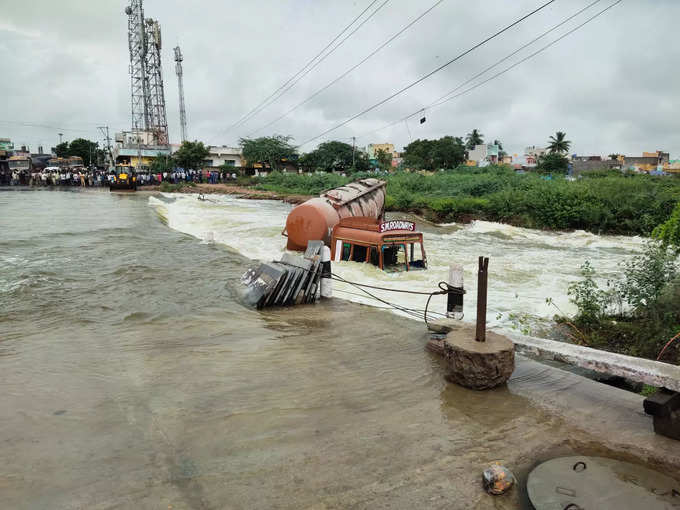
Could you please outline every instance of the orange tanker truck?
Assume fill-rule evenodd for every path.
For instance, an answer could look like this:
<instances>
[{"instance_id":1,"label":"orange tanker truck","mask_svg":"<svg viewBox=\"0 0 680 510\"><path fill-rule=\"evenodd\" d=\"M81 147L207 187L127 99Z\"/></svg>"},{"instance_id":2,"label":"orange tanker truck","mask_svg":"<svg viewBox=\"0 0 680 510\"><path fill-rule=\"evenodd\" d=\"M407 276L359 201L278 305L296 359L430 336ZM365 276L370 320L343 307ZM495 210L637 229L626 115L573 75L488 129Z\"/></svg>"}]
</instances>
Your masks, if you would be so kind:
<instances>
[{"instance_id":1,"label":"orange tanker truck","mask_svg":"<svg viewBox=\"0 0 680 510\"><path fill-rule=\"evenodd\" d=\"M287 249L297 251L305 251L309 241L321 241L332 250L333 261L345 260L372 263L383 269L396 267L403 270L420 269L426 268L426 257L421 233L415 231L415 223L404 221L395 221L385 222L384 213L386 190L386 182L371 178L356 181L341 187L323 192L318 198L313 198L297 206L289 213L283 235L287 236Z\"/></svg>"},{"instance_id":2,"label":"orange tanker truck","mask_svg":"<svg viewBox=\"0 0 680 510\"><path fill-rule=\"evenodd\" d=\"M329 247L333 228L342 218L360 216L382 220L384 216L384 208L386 192L386 182L377 179L369 178L353 182L344 186L323 192L318 198L311 199L295 207L288 216L284 233L287 237L287 246L288 250L302 251L306 249L309 240L322 240Z\"/></svg>"}]
</instances>

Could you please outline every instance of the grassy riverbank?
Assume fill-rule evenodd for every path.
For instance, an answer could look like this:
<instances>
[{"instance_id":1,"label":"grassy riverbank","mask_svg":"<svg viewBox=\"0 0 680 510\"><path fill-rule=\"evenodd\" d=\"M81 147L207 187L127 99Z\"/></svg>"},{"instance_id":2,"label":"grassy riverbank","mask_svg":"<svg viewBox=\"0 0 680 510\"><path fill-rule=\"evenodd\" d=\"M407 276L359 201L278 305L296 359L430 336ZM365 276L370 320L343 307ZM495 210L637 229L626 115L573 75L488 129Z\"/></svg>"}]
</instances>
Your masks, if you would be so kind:
<instances>
[{"instance_id":1,"label":"grassy riverbank","mask_svg":"<svg viewBox=\"0 0 680 510\"><path fill-rule=\"evenodd\" d=\"M562 177L547 178L534 174L517 174L507 167L493 166L482 169L463 167L454 170L425 175L418 173L399 172L379 177L388 181L386 208L392 211L414 212L436 222L467 221L477 219L501 222L529 228L560 230L580 229L603 234L649 235L656 226L668 219L676 202L680 199L680 179L642 175L622 175L616 172L600 172L589 174L576 181L568 181ZM376 176L368 174L356 174L350 177L328 174L303 175L275 173L257 180L256 188L283 194L315 195L326 189L342 185L361 177Z\"/></svg>"},{"instance_id":2,"label":"grassy riverbank","mask_svg":"<svg viewBox=\"0 0 680 510\"><path fill-rule=\"evenodd\" d=\"M582 268L582 278L570 285L568 292L571 301L577 308L577 313L572 317L557 316L557 322L564 325L567 336L576 343L630 355L680 364L680 343L676 337L680 335L680 265L678 261L678 249L657 240L649 240L641 254L633 256L622 264L620 275L603 288L596 283L597 269L586 260Z\"/></svg>"}]
</instances>

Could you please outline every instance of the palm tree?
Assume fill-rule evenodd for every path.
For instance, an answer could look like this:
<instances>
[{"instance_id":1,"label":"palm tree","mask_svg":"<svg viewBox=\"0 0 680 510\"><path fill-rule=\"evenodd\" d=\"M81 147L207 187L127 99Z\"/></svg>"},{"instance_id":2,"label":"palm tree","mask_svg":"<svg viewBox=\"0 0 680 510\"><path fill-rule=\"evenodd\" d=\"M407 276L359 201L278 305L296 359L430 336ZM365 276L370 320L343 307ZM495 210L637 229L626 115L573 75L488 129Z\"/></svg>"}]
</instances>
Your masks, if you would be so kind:
<instances>
[{"instance_id":1,"label":"palm tree","mask_svg":"<svg viewBox=\"0 0 680 510\"><path fill-rule=\"evenodd\" d=\"M495 139L493 143L493 145L494 145L498 146L499 152L499 157L501 158L505 156L507 154L506 153L503 148L501 140Z\"/></svg>"},{"instance_id":2,"label":"palm tree","mask_svg":"<svg viewBox=\"0 0 680 510\"><path fill-rule=\"evenodd\" d=\"M571 142L565 139L566 137L566 133L558 131L555 136L551 136L549 139L548 149L550 153L564 153L568 152L571 144Z\"/></svg>"},{"instance_id":3,"label":"palm tree","mask_svg":"<svg viewBox=\"0 0 680 510\"><path fill-rule=\"evenodd\" d=\"M466 135L466 148L469 150L474 150L475 146L483 143L483 134L481 133L476 128Z\"/></svg>"}]
</instances>

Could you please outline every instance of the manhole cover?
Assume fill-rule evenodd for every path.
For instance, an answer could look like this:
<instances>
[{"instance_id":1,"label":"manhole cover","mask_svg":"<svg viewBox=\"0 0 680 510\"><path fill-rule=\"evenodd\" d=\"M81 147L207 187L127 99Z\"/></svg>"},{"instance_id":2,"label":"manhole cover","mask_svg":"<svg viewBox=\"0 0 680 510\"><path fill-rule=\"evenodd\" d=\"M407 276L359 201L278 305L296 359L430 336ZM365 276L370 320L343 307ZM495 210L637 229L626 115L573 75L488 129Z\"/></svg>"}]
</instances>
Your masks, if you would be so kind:
<instances>
[{"instance_id":1,"label":"manhole cover","mask_svg":"<svg viewBox=\"0 0 680 510\"><path fill-rule=\"evenodd\" d=\"M527 485L528 495L536 510L668 510L680 510L680 484L668 476L637 465L599 457L564 457L550 460L537 466L529 475Z\"/></svg>"}]
</instances>

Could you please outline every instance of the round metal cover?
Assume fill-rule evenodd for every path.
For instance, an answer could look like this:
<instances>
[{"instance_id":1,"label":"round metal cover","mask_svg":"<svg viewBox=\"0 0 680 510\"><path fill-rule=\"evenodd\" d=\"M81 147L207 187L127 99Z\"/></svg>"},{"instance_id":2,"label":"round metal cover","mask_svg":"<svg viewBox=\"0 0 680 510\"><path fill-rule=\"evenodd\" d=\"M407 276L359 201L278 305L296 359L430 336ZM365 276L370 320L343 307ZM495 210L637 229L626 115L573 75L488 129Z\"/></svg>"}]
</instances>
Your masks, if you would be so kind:
<instances>
[{"instance_id":1,"label":"round metal cover","mask_svg":"<svg viewBox=\"0 0 680 510\"><path fill-rule=\"evenodd\" d=\"M680 483L668 476L637 465L599 457L564 457L550 460L537 466L529 475L527 485L528 495L536 510L658 510L680 510Z\"/></svg>"}]
</instances>

